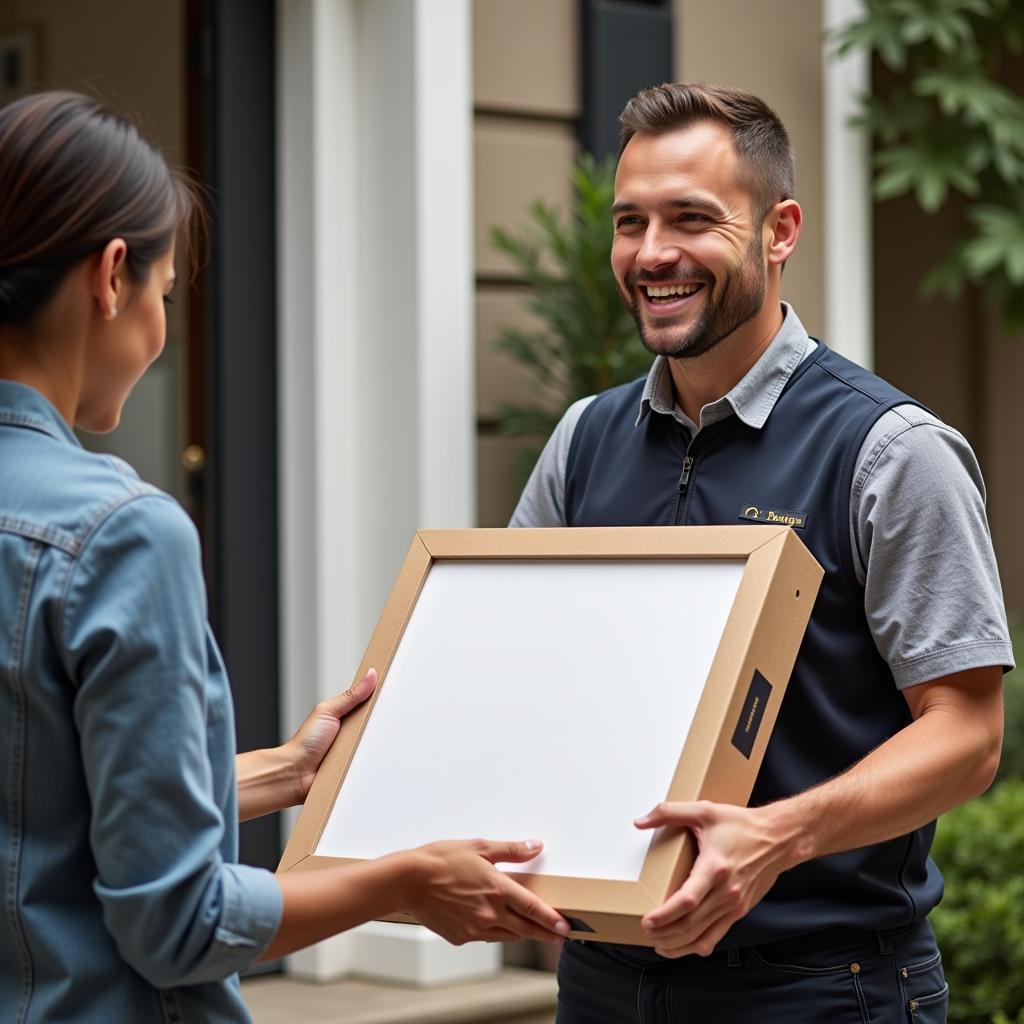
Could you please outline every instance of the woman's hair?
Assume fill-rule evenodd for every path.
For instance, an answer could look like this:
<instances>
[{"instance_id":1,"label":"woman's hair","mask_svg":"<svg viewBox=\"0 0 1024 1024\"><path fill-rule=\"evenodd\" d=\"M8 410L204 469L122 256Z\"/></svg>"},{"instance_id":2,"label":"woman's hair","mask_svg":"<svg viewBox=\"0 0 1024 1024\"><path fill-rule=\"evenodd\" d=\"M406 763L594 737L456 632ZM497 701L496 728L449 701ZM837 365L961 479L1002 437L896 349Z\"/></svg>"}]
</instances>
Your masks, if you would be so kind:
<instances>
[{"instance_id":1,"label":"woman's hair","mask_svg":"<svg viewBox=\"0 0 1024 1024\"><path fill-rule=\"evenodd\" d=\"M126 269L133 284L143 283L153 262L165 254L179 235L190 249L202 211L195 186L183 175L170 169L161 154L142 138L134 125L87 96L66 92L46 92L24 97L0 109L0 326L28 327L49 303L72 267L117 237L127 244Z\"/></svg>"}]
</instances>

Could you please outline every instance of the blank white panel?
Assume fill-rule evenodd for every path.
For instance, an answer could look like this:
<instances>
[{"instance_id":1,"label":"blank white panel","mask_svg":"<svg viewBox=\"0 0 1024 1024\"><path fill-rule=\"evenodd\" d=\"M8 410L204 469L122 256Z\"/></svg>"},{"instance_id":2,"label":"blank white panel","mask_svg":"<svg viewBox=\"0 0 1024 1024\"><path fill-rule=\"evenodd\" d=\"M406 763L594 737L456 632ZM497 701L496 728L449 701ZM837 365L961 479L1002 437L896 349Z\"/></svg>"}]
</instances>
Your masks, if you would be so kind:
<instances>
[{"instance_id":1,"label":"blank white panel","mask_svg":"<svg viewBox=\"0 0 1024 1024\"><path fill-rule=\"evenodd\" d=\"M438 561L432 566L317 847L317 855L367 859L443 838L544 839L545 851L529 868L552 875L637 880L652 834L636 830L631 822L666 795L745 567L742 560L590 561Z\"/></svg>"}]
</instances>

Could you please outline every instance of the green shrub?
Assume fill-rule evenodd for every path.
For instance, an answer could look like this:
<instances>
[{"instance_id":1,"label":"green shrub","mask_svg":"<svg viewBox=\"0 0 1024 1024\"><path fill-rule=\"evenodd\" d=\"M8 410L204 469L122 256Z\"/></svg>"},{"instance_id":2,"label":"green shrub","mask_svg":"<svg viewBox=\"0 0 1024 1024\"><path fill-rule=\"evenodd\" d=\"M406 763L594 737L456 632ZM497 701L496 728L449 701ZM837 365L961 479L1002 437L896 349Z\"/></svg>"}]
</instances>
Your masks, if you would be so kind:
<instances>
[{"instance_id":1,"label":"green shrub","mask_svg":"<svg viewBox=\"0 0 1024 1024\"><path fill-rule=\"evenodd\" d=\"M1024 1024L1024 813L1024 780L1008 779L994 786L987 794L946 814L940 821L932 854L946 878L945 898L931 917L943 954L950 994L949 1024Z\"/></svg>"}]
</instances>

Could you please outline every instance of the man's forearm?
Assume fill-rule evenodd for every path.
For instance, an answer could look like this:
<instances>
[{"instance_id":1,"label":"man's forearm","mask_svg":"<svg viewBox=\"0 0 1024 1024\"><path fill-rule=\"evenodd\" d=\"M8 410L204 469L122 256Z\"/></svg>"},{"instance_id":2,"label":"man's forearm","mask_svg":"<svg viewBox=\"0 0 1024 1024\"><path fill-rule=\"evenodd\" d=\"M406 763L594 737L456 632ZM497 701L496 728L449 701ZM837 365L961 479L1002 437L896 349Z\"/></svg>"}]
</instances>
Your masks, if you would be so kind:
<instances>
[{"instance_id":1,"label":"man's forearm","mask_svg":"<svg viewBox=\"0 0 1024 1024\"><path fill-rule=\"evenodd\" d=\"M888 840L913 831L988 788L997 766L1002 735L1001 670L996 668L963 673L972 677L957 684L952 696L940 690L934 693L913 722L840 776L803 793L761 809L773 819L779 835L790 839L789 867L810 859Z\"/></svg>"},{"instance_id":2,"label":"man's forearm","mask_svg":"<svg viewBox=\"0 0 1024 1024\"><path fill-rule=\"evenodd\" d=\"M680 889L643 919L654 948L667 957L710 953L729 928L763 898L781 873L807 860L892 839L911 832L988 787L998 762L1002 731L1001 669L992 667L955 674L915 687L905 693L914 721L839 776L801 794L760 807L746 808L708 802L662 804L636 823L642 828L669 826L689 828L697 838L699 854L691 872Z\"/></svg>"}]
</instances>

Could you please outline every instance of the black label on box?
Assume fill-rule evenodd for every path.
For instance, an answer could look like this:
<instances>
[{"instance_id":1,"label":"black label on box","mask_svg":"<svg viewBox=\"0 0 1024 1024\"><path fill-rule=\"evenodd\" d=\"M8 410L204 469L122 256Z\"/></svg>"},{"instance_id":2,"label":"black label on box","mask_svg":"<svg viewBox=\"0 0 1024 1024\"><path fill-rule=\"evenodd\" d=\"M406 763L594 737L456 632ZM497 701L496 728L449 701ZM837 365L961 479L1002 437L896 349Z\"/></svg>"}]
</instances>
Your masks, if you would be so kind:
<instances>
[{"instance_id":1,"label":"black label on box","mask_svg":"<svg viewBox=\"0 0 1024 1024\"><path fill-rule=\"evenodd\" d=\"M595 932L595 929L591 927L585 922L578 918L566 915L563 915L569 924L572 931L576 932L591 933Z\"/></svg>"},{"instance_id":2,"label":"black label on box","mask_svg":"<svg viewBox=\"0 0 1024 1024\"><path fill-rule=\"evenodd\" d=\"M731 743L749 760L754 744L772 688L771 684L759 671L755 670Z\"/></svg>"}]
</instances>

